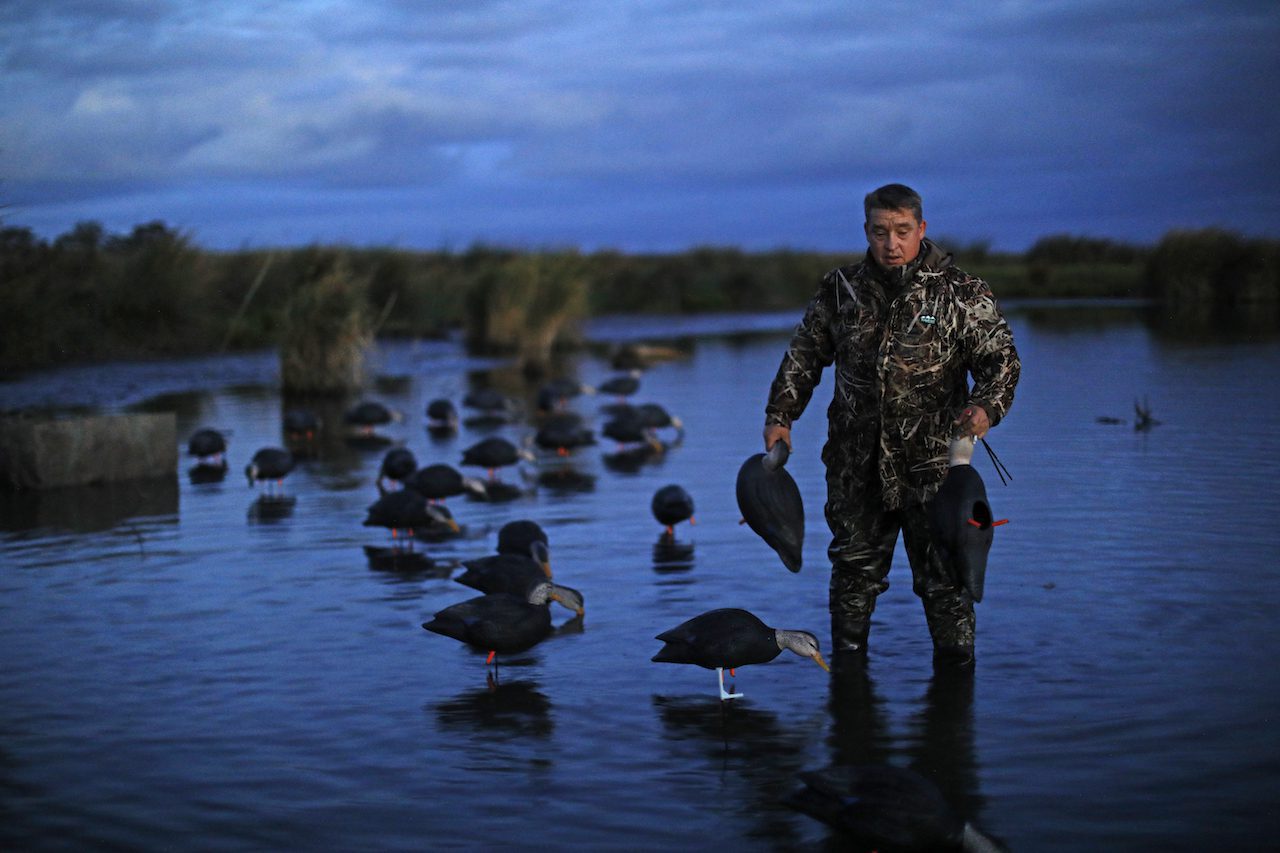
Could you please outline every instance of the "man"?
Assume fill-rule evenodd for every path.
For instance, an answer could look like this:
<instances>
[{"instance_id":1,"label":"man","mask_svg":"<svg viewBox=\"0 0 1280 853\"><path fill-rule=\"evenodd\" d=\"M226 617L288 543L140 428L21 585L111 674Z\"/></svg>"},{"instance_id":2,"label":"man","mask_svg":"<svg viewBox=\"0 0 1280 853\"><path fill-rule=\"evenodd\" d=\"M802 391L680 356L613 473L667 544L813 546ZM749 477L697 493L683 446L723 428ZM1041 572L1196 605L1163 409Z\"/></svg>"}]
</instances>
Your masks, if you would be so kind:
<instances>
[{"instance_id":1,"label":"man","mask_svg":"<svg viewBox=\"0 0 1280 853\"><path fill-rule=\"evenodd\" d=\"M863 202L868 251L862 262L832 270L823 279L794 334L768 395L764 433L766 450L779 440L791 445L790 426L803 412L825 367L835 363L835 391L828 413L828 439L823 451L828 493L825 514L833 536L828 552L832 563L830 598L833 647L837 653L864 653L876 596L888 588L887 577L897 538L901 530L913 577L913 590L922 600L937 658L972 661L975 625L973 600L943 561L931 538L926 506L940 486L947 469L949 443L954 435L983 436L1008 413L1021 369L1011 334L986 282L954 267L951 256L927 239L920 195L902 184L889 184L868 194Z\"/></svg>"}]
</instances>

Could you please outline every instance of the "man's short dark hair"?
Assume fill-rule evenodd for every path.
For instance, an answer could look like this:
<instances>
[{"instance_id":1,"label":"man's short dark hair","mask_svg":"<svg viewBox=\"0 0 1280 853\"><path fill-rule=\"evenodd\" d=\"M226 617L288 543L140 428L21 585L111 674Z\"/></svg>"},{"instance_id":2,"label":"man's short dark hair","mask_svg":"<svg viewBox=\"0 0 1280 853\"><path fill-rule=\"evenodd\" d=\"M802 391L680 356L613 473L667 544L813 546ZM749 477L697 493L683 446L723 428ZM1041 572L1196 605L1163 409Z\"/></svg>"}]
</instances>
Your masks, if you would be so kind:
<instances>
[{"instance_id":1,"label":"man's short dark hair","mask_svg":"<svg viewBox=\"0 0 1280 853\"><path fill-rule=\"evenodd\" d=\"M917 222L923 221L922 204L921 196L911 188L902 184L892 183L881 187L867 194L864 199L864 214L866 221L869 221L871 209L889 210L911 210Z\"/></svg>"}]
</instances>

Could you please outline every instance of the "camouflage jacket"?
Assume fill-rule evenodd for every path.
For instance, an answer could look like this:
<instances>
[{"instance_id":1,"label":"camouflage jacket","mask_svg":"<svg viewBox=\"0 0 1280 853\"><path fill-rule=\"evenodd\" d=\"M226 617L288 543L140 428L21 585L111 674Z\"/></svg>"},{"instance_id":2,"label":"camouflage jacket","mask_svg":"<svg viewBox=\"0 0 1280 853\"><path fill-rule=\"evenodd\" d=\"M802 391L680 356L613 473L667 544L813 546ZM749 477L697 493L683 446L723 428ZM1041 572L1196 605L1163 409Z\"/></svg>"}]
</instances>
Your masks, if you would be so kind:
<instances>
[{"instance_id":1,"label":"camouflage jacket","mask_svg":"<svg viewBox=\"0 0 1280 853\"><path fill-rule=\"evenodd\" d=\"M994 426L1009 411L1021 367L1009 328L985 282L954 267L950 256L926 239L922 244L918 262L905 270L905 280L894 285L868 255L861 263L837 268L825 276L794 333L772 385L766 409L766 423L788 426L802 414L826 366L835 364L835 390L829 410L828 442L823 452L829 483L838 482L844 492L874 498L876 485L887 510L929 500L935 494L946 472L953 421L968 403L981 404Z\"/></svg>"}]
</instances>

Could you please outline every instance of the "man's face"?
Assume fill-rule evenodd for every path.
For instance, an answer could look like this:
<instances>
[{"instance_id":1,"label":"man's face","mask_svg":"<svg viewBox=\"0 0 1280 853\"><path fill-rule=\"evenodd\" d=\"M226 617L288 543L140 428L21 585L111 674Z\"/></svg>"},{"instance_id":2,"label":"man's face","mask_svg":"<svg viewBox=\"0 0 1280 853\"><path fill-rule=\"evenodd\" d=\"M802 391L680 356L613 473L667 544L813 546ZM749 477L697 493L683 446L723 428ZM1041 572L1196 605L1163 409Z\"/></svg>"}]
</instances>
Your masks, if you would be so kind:
<instances>
[{"instance_id":1,"label":"man's face","mask_svg":"<svg viewBox=\"0 0 1280 853\"><path fill-rule=\"evenodd\" d=\"M877 263L886 268L904 265L914 260L919 253L921 242L924 238L927 224L924 220L917 220L909 209L878 209L872 208L865 226L870 252Z\"/></svg>"}]
</instances>

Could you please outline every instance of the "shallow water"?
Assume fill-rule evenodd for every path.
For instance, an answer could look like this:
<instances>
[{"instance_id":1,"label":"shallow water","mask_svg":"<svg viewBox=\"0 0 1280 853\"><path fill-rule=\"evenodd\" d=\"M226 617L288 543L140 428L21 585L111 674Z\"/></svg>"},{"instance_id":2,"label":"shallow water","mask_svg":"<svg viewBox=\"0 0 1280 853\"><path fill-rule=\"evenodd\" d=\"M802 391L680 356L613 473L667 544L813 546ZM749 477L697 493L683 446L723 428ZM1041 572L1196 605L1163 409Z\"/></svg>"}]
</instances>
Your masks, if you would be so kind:
<instances>
[{"instance_id":1,"label":"shallow water","mask_svg":"<svg viewBox=\"0 0 1280 853\"><path fill-rule=\"evenodd\" d=\"M0 406L79 403L176 410L180 438L205 425L231 430L231 473L219 484L174 480L0 500L0 839L8 849L204 847L214 849L837 849L847 840L784 804L798 772L837 763L886 763L925 771L961 814L1018 850L1263 848L1276 846L1280 779L1277 547L1280 539L1274 388L1280 362L1277 343L1194 345L1157 340L1131 311L1102 312L1106 322L1047 322L1043 311L1010 314L1025 368L1014 411L989 439L1015 478L1006 488L980 459L999 527L979 619L978 662L972 673L933 669L924 620L901 549L875 616L868 667L833 677L794 655L737 671L741 699L721 707L711 671L649 662L658 632L712 606L747 606L774 626L811 629L828 645L820 448L829 376L796 429L791 469L807 499L805 568L793 576L739 520L732 487L739 462L758 449L762 402L795 315L706 320L681 326L688 356L647 370L637 400L660 402L685 419L687 438L661 461L627 473L604 465L607 442L571 460L594 486L580 491L544 487L511 504L450 501L469 537L427 548L436 571L389 570L364 551L389 544L383 531L361 526L381 454L330 441L285 482L298 503L280 518L251 514L255 495L237 473L257 447L281 442L273 359L261 355L59 371L0 386ZM548 529L557 579L586 594L586 620L500 666L498 687L488 686L483 655L419 627L434 611L474 594L448 578L448 562L492 551L498 525L527 516ZM464 357L452 342L385 344L374 396L408 415L385 432L413 449L420 463L457 462L479 431L436 442L423 431L424 402L485 380L516 388L510 373ZM669 482L683 483L697 501L696 525L678 529L679 549L661 549L649 497ZM608 341L672 331L665 321L600 321L592 334ZM1095 422L1099 414L1131 418L1134 398L1146 395L1162 424L1149 432ZM587 355L565 368L590 383L613 374L604 360ZM598 419L601 397L582 397L574 407Z\"/></svg>"}]
</instances>

